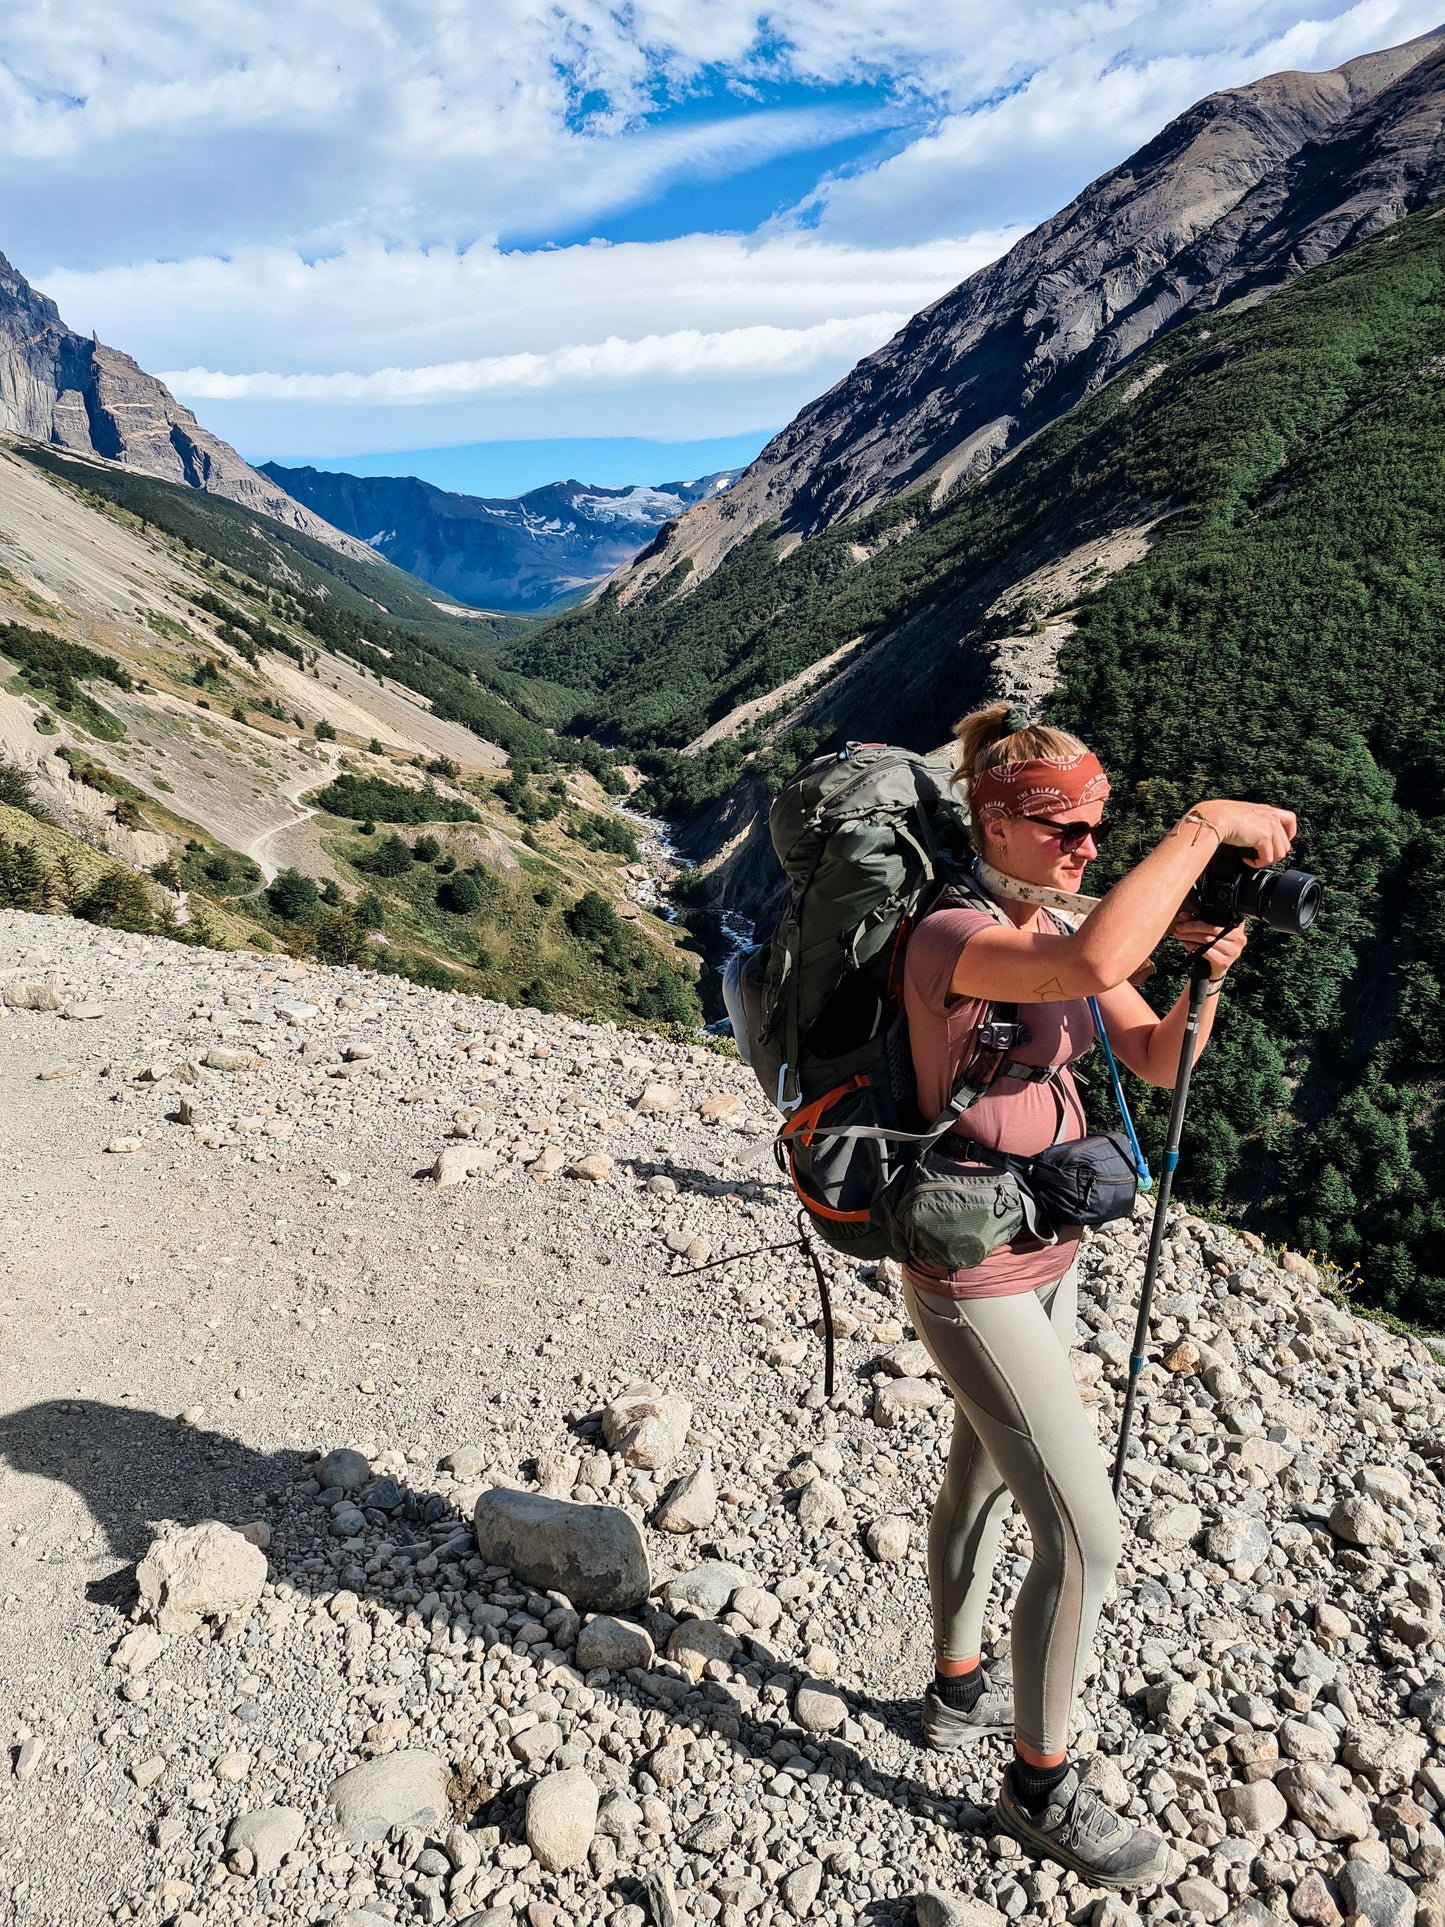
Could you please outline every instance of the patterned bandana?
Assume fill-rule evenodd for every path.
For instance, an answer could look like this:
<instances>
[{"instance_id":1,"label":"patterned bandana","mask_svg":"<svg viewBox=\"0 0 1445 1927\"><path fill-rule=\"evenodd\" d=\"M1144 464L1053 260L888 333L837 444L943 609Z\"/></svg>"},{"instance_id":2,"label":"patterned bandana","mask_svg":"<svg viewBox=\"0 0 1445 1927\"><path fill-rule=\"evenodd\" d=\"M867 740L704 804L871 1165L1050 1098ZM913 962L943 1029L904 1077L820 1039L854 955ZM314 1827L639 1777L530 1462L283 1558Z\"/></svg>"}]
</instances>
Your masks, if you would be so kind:
<instances>
[{"instance_id":1,"label":"patterned bandana","mask_svg":"<svg viewBox=\"0 0 1445 1927\"><path fill-rule=\"evenodd\" d=\"M970 778L969 791L973 810L981 822L1025 816L1052 816L1107 798L1110 786L1101 764L1091 751L1071 755L1001 763L986 769Z\"/></svg>"}]
</instances>

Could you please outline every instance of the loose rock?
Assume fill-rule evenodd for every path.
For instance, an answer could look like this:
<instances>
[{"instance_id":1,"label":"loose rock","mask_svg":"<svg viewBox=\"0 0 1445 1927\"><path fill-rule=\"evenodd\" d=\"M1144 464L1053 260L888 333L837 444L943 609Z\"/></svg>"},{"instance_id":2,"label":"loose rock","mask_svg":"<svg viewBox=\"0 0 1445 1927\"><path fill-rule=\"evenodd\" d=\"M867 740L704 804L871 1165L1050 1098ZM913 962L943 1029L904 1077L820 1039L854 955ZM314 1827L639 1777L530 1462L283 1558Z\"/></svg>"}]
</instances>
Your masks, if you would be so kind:
<instances>
[{"instance_id":1,"label":"loose rock","mask_svg":"<svg viewBox=\"0 0 1445 1927\"><path fill-rule=\"evenodd\" d=\"M710 1460L706 1458L698 1468L678 1481L670 1490L654 1517L653 1524L659 1529L670 1533L681 1534L703 1529L713 1524L717 1512L718 1495Z\"/></svg>"},{"instance_id":2,"label":"loose rock","mask_svg":"<svg viewBox=\"0 0 1445 1927\"><path fill-rule=\"evenodd\" d=\"M496 1487L478 1498L474 1518L478 1547L484 1560L507 1568L532 1585L563 1592L577 1609L611 1611L636 1605L648 1596L652 1580L641 1532L624 1511L610 1506L583 1504Z\"/></svg>"},{"instance_id":3,"label":"loose rock","mask_svg":"<svg viewBox=\"0 0 1445 1927\"><path fill-rule=\"evenodd\" d=\"M235 1531L211 1519L190 1527L168 1527L154 1542L136 1572L141 1604L163 1634L195 1631L203 1619L248 1611L260 1597L268 1572L266 1555Z\"/></svg>"},{"instance_id":4,"label":"loose rock","mask_svg":"<svg viewBox=\"0 0 1445 1927\"><path fill-rule=\"evenodd\" d=\"M539 1864L549 1872L557 1873L583 1864L595 1831L599 1802L598 1789L588 1775L578 1767L547 1775L536 1783L527 1799L526 1830L528 1844Z\"/></svg>"},{"instance_id":5,"label":"loose rock","mask_svg":"<svg viewBox=\"0 0 1445 1927\"><path fill-rule=\"evenodd\" d=\"M608 1446L634 1465L652 1471L666 1466L677 1456L685 1443L692 1418L692 1406L685 1398L645 1384L611 1402L603 1412L603 1434Z\"/></svg>"},{"instance_id":6,"label":"loose rock","mask_svg":"<svg viewBox=\"0 0 1445 1927\"><path fill-rule=\"evenodd\" d=\"M446 1792L450 1769L444 1760L432 1753L420 1750L395 1752L354 1767L332 1782L325 1797L345 1838L353 1843L379 1840L394 1827L434 1828L451 1812Z\"/></svg>"},{"instance_id":7,"label":"loose rock","mask_svg":"<svg viewBox=\"0 0 1445 1927\"><path fill-rule=\"evenodd\" d=\"M579 1632L576 1650L577 1665L585 1671L600 1668L623 1673L632 1667L649 1667L654 1655L654 1645L651 1637L643 1627L605 1615L600 1615L590 1620Z\"/></svg>"},{"instance_id":8,"label":"loose rock","mask_svg":"<svg viewBox=\"0 0 1445 1927\"><path fill-rule=\"evenodd\" d=\"M231 1822L227 1831L225 1845L228 1853L243 1849L251 1854L255 1876L264 1877L276 1871L284 1857L298 1846L305 1826L305 1816L297 1809L285 1806L272 1806L240 1814Z\"/></svg>"}]
</instances>

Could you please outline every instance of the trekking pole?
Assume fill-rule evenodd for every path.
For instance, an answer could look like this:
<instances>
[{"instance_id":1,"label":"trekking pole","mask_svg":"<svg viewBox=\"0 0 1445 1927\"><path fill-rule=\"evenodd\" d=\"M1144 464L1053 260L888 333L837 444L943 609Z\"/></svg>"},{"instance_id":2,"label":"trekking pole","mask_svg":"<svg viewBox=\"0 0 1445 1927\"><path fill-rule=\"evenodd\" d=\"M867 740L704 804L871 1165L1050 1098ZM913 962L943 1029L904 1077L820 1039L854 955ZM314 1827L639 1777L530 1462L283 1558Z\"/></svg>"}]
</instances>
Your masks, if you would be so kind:
<instances>
[{"instance_id":1,"label":"trekking pole","mask_svg":"<svg viewBox=\"0 0 1445 1927\"><path fill-rule=\"evenodd\" d=\"M1128 1379L1112 1478L1113 1496L1118 1501L1147 1337L1158 1266L1161 1253L1193 1067L1199 1023L1210 971L1208 959L1203 950L1196 952L1190 968L1188 1008L1178 1070L1173 1091L1166 1143L1159 1180L1144 1279L1129 1366Z\"/></svg>"}]
</instances>

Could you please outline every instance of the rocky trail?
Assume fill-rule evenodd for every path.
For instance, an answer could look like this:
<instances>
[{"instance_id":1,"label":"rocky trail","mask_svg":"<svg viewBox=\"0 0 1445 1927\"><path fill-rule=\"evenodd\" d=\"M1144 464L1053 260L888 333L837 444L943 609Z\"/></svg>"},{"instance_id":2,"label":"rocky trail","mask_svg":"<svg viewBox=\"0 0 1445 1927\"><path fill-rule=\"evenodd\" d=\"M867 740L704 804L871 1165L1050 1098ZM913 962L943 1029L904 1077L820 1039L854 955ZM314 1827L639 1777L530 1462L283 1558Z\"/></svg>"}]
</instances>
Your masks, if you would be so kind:
<instances>
[{"instance_id":1,"label":"rocky trail","mask_svg":"<svg viewBox=\"0 0 1445 1927\"><path fill-rule=\"evenodd\" d=\"M813 1281L794 1253L745 1255L790 1237L794 1218L765 1153L771 1122L745 1068L714 1051L418 988L397 979L132 938L62 919L0 914L0 1114L10 1178L0 1216L0 1713L0 1918L27 1923L469 1922L470 1927L898 1922L989 1927L1005 1922L1445 1922L1445 1644L1441 1528L1445 1385L1432 1352L1330 1302L1307 1263L1181 1215L1171 1228L1125 1506L1126 1550L1104 1618L1077 1746L1103 1796L1169 1833L1183 1870L1167 1890L1125 1901L1024 1856L987 1819L1004 1744L961 1756L924 1752L917 1717L931 1646L922 1546L951 1408L905 1324L888 1270L834 1263L840 1386L824 1401ZM1088 1240L1075 1365L1104 1442L1116 1426L1148 1224L1140 1219ZM1000 1653L1028 1536L1012 1521L987 1635Z\"/></svg>"},{"instance_id":2,"label":"rocky trail","mask_svg":"<svg viewBox=\"0 0 1445 1927\"><path fill-rule=\"evenodd\" d=\"M244 854L258 864L267 883L272 882L278 871L277 857L283 854L279 846L282 838L291 839L293 833L314 819L318 812L314 806L301 806L301 796L306 792L323 786L314 773L308 773L282 784L278 793L279 799L294 807L297 814L258 835L244 846ZM340 757L322 745L318 753L326 756L332 775L340 767ZM306 853L315 869L318 851L309 849ZM320 852L325 874L332 874L332 866L325 862L325 852Z\"/></svg>"}]
</instances>

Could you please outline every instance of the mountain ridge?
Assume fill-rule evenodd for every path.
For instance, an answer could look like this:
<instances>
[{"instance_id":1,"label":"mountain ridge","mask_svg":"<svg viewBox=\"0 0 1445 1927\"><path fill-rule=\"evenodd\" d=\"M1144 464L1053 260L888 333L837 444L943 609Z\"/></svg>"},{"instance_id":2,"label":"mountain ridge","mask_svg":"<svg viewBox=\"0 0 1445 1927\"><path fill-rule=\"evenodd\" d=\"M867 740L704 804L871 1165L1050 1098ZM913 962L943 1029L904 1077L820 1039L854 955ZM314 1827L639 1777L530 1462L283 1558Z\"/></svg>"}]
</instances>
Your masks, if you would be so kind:
<instances>
[{"instance_id":1,"label":"mountain ridge","mask_svg":"<svg viewBox=\"0 0 1445 1927\"><path fill-rule=\"evenodd\" d=\"M403 569L466 603L513 612L540 611L588 588L626 563L666 525L693 504L725 491L739 471L723 470L686 482L609 487L566 478L509 498L488 498L443 489L416 476L372 477L266 462L259 470L298 500Z\"/></svg>"},{"instance_id":2,"label":"mountain ridge","mask_svg":"<svg viewBox=\"0 0 1445 1927\"><path fill-rule=\"evenodd\" d=\"M102 460L225 498L271 517L357 560L368 559L364 546L323 520L245 462L232 447L203 427L163 384L128 355L77 332L63 321L56 303L39 291L0 253L0 433L26 438L79 456Z\"/></svg>"},{"instance_id":3,"label":"mountain ridge","mask_svg":"<svg viewBox=\"0 0 1445 1927\"><path fill-rule=\"evenodd\" d=\"M720 503L698 505L615 578L611 590L624 603L650 594L682 566L688 593L761 526L775 522L785 548L929 480L937 501L979 477L1183 319L1238 299L1254 300L1445 189L1440 103L1445 93L1445 28L1319 74L1282 73L1204 98L992 263L940 298L797 416L765 449Z\"/></svg>"}]
</instances>

